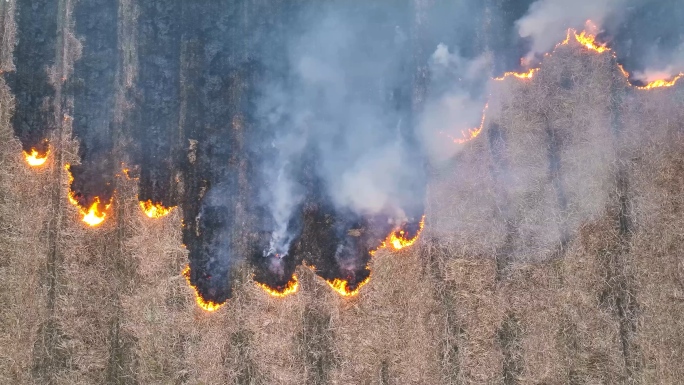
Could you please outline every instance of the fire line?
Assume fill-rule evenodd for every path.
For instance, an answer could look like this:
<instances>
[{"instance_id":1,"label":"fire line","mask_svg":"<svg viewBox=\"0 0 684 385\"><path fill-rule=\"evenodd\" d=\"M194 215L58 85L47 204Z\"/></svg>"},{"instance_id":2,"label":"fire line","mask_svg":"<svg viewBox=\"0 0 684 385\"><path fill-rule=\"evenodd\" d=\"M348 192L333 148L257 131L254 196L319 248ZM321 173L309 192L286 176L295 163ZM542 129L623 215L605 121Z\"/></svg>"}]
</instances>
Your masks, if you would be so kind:
<instances>
[{"instance_id":1,"label":"fire line","mask_svg":"<svg viewBox=\"0 0 684 385\"><path fill-rule=\"evenodd\" d=\"M418 225L418 229L413 237L408 238L406 237L407 233L403 227L404 225L392 231L392 232L382 243L377 249L371 251L370 254L374 256L377 251L383 248L390 247L396 251L412 246L418 239L424 227L425 223L425 215L423 215Z\"/></svg>"},{"instance_id":2,"label":"fire line","mask_svg":"<svg viewBox=\"0 0 684 385\"><path fill-rule=\"evenodd\" d=\"M95 197L92 204L87 208L82 207L76 198L75 193L70 190L67 197L70 203L78 207L82 216L82 221L92 227L98 226L103 223L107 215L106 211L108 211L111 207L113 198L106 204L101 208L102 203L99 197ZM66 163L65 168L68 174L69 182L70 186L74 179L70 171L70 165Z\"/></svg>"},{"instance_id":3,"label":"fire line","mask_svg":"<svg viewBox=\"0 0 684 385\"><path fill-rule=\"evenodd\" d=\"M190 267L188 264L182 272L182 274L186 280L188 285L192 288L194 292L197 305L202 309L208 312L213 312L217 310L225 304L225 302L219 303L211 301L207 301L202 298L197 289L191 282L190 275Z\"/></svg>"},{"instance_id":4,"label":"fire line","mask_svg":"<svg viewBox=\"0 0 684 385\"><path fill-rule=\"evenodd\" d=\"M573 40L584 48L588 50L599 54L607 52L616 57L615 53L605 44L596 43L596 35L588 32L584 30L578 33L576 29L568 28L565 40L557 44L552 53L560 46L567 45ZM630 74L624 68L620 63L618 67L623 76L627 79L629 84L639 90L647 90L670 87L674 86L678 80L684 77L684 73L680 73L674 76L671 80L661 79L652 81L642 86L634 85L629 79ZM455 144L463 144L477 138L483 129L488 102L483 109L481 122L479 127L462 131L462 138L456 138L450 137ZM526 81L532 79L538 72L541 68L532 68L524 72L506 72L500 77L492 78L496 81L502 81L508 78L514 78ZM595 29L595 27L589 19L585 24L589 27Z\"/></svg>"},{"instance_id":5,"label":"fire line","mask_svg":"<svg viewBox=\"0 0 684 385\"><path fill-rule=\"evenodd\" d=\"M346 297L356 296L359 292L362 287L370 281L371 276L370 275L362 281L357 284L355 289L351 289L347 280L344 280L337 278L333 280L326 280L329 286L335 290L339 294Z\"/></svg>"},{"instance_id":6,"label":"fire line","mask_svg":"<svg viewBox=\"0 0 684 385\"><path fill-rule=\"evenodd\" d=\"M265 292L274 297L282 298L297 292L299 287L299 282L297 276L293 275L284 288L278 289L272 288L266 284L255 281L256 285L263 289Z\"/></svg>"}]
</instances>

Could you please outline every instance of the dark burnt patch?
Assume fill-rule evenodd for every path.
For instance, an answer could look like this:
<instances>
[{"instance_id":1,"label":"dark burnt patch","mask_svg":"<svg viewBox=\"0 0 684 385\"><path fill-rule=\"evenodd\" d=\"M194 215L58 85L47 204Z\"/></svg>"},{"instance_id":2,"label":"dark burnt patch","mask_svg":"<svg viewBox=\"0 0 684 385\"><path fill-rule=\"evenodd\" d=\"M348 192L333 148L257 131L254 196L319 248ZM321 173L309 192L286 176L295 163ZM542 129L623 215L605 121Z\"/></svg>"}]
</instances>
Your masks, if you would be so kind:
<instances>
[{"instance_id":1,"label":"dark burnt patch","mask_svg":"<svg viewBox=\"0 0 684 385\"><path fill-rule=\"evenodd\" d=\"M17 29L17 42L14 52L15 71L5 74L6 79L15 97L15 109L12 119L12 123L15 135L21 140L23 150L30 153L33 148L43 155L48 151L48 145L47 138L50 132L56 125L54 106L55 89L50 83L48 76L48 68L56 64L55 49L57 37L58 2L51 0L18 0L16 21Z\"/></svg>"},{"instance_id":2,"label":"dark burnt patch","mask_svg":"<svg viewBox=\"0 0 684 385\"><path fill-rule=\"evenodd\" d=\"M350 214L341 215L324 203L314 203L307 206L304 211L305 223L303 233L299 242L295 243L294 252L302 254L305 263L313 268L316 274L328 281L333 281L337 279L347 282L347 289L353 291L370 276L369 264L371 257L370 252L382 242L381 238L371 236L371 232L367 222L358 216Z\"/></svg>"},{"instance_id":3,"label":"dark burnt patch","mask_svg":"<svg viewBox=\"0 0 684 385\"><path fill-rule=\"evenodd\" d=\"M133 157L140 170L139 189L139 201L148 201L168 207L176 206L178 202L175 173L178 167L181 141L179 128L180 110L180 82L181 40L182 26L181 22L182 2L161 2L153 0L142 0L137 2L139 10L137 47L139 59L137 85L135 95L136 107L133 119L137 128L131 131L134 137Z\"/></svg>"},{"instance_id":4,"label":"dark burnt patch","mask_svg":"<svg viewBox=\"0 0 684 385\"><path fill-rule=\"evenodd\" d=\"M230 279L230 272L235 260L230 243L229 225L232 219L230 207L221 202L220 196L224 189L219 187L203 199L203 204L197 219L197 239L201 241L186 245L190 253L190 282L196 288L197 292L204 300L219 303L223 303L232 296L232 289Z\"/></svg>"},{"instance_id":5,"label":"dark burnt patch","mask_svg":"<svg viewBox=\"0 0 684 385\"><path fill-rule=\"evenodd\" d=\"M76 34L83 42L82 57L74 64L74 74L66 88L74 97L73 134L80 140L79 153L81 164L72 166L71 171L73 179L71 186L74 196L82 207L89 207L98 196L102 203L108 203L113 195L114 178L118 171L118 165L113 153L115 141L115 111L116 77L118 58L118 2L111 0L78 1L73 10Z\"/></svg>"}]
</instances>

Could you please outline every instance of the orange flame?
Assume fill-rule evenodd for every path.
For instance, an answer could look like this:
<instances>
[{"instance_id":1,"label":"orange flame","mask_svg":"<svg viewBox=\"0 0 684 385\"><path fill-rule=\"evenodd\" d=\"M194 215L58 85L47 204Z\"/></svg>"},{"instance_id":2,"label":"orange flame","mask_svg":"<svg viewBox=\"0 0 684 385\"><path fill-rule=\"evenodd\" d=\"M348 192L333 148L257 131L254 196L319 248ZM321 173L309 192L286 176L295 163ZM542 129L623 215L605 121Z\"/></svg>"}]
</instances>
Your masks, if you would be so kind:
<instances>
[{"instance_id":1,"label":"orange flame","mask_svg":"<svg viewBox=\"0 0 684 385\"><path fill-rule=\"evenodd\" d=\"M511 76L516 78L525 80L528 79L532 79L537 71L540 70L537 68L533 68L525 72L520 73L516 72L506 72L503 76L496 78L493 80L500 81L504 80L508 77L512 77Z\"/></svg>"},{"instance_id":2,"label":"orange flame","mask_svg":"<svg viewBox=\"0 0 684 385\"><path fill-rule=\"evenodd\" d=\"M99 197L95 197L93 202L88 209L81 207L73 191L69 191L68 196L68 200L74 205L79 208L80 212L83 216L82 221L92 227L97 226L104 222L107 215L106 212L111 207L113 198L104 206L104 209L100 209L101 202ZM70 165L66 163L65 168L68 173L69 183L73 182L73 177L70 172Z\"/></svg>"},{"instance_id":3,"label":"orange flame","mask_svg":"<svg viewBox=\"0 0 684 385\"><path fill-rule=\"evenodd\" d=\"M24 155L27 162L31 167L37 167L41 166L46 163L49 154L49 150L44 154L39 153L35 148L32 148L30 154L24 151Z\"/></svg>"},{"instance_id":4,"label":"orange flame","mask_svg":"<svg viewBox=\"0 0 684 385\"><path fill-rule=\"evenodd\" d=\"M398 228L393 231L382 243L377 249L371 251L370 253L373 257L377 251L388 246L392 248L397 251L411 246L417 241L424 227L425 223L425 215L423 215L419 224L419 228L414 237L410 238L405 237L406 232L402 228Z\"/></svg>"},{"instance_id":5,"label":"orange flame","mask_svg":"<svg viewBox=\"0 0 684 385\"><path fill-rule=\"evenodd\" d=\"M602 53L611 50L604 44L599 44L595 42L596 36L583 30L579 35L575 30L569 28L568 33L568 38L561 44L566 44L569 40L569 35L572 31L576 41L583 46L588 49L594 51L598 53Z\"/></svg>"},{"instance_id":6,"label":"orange flame","mask_svg":"<svg viewBox=\"0 0 684 385\"><path fill-rule=\"evenodd\" d=\"M159 203L155 204L150 199L144 202L140 200L139 204L142 210L148 218L157 219L163 217L169 214L173 209L173 207L169 208L165 207Z\"/></svg>"},{"instance_id":7,"label":"orange flame","mask_svg":"<svg viewBox=\"0 0 684 385\"><path fill-rule=\"evenodd\" d=\"M450 137L454 143L459 144L464 144L474 139L481 133L483 129L486 116L486 112L488 108L488 103L486 103L482 113L481 121L479 127L475 128L468 129L467 131L462 131L462 138L456 138Z\"/></svg>"},{"instance_id":8,"label":"orange flame","mask_svg":"<svg viewBox=\"0 0 684 385\"><path fill-rule=\"evenodd\" d=\"M677 75L671 80L670 81L662 79L660 80L656 80L649 83L644 86L638 86L637 89L644 90L648 90L656 88L669 87L670 87L674 86L679 79L683 77L684 77L684 73L680 73Z\"/></svg>"},{"instance_id":9,"label":"orange flame","mask_svg":"<svg viewBox=\"0 0 684 385\"><path fill-rule=\"evenodd\" d=\"M327 284L341 295L347 297L349 297L357 295L362 287L370 281L370 274L367 278L360 282L358 284L355 289L351 290L348 285L348 281L337 278L331 281L326 279Z\"/></svg>"},{"instance_id":10,"label":"orange flame","mask_svg":"<svg viewBox=\"0 0 684 385\"><path fill-rule=\"evenodd\" d=\"M572 34L577 42L584 47L590 50L598 53L609 52L614 56L615 56L614 52L604 44L600 44L595 41L597 35L583 31L578 34L574 29L568 29L566 39L559 45L565 45L569 43L571 34ZM684 77L684 73L680 73L671 79L673 80L659 79L651 82L643 86L636 86L637 89L644 90L648 90L656 88L673 87L680 78ZM630 75L620 63L618 67L623 76L628 79ZM589 21L587 21L587 27L595 29L596 27Z\"/></svg>"},{"instance_id":11,"label":"orange flame","mask_svg":"<svg viewBox=\"0 0 684 385\"><path fill-rule=\"evenodd\" d=\"M188 285L194 290L196 302L199 307L206 311L211 312L216 311L226 303L218 303L211 301L207 301L202 298L197 290L197 288L191 284L190 275L190 267L188 264L182 272L182 274L186 280Z\"/></svg>"},{"instance_id":12,"label":"orange flame","mask_svg":"<svg viewBox=\"0 0 684 385\"><path fill-rule=\"evenodd\" d=\"M274 289L265 284L255 281L255 283L270 295L275 297L282 298L292 294L296 293L299 287L299 282L297 276L293 274L292 278L283 289L279 290L278 289Z\"/></svg>"},{"instance_id":13,"label":"orange flame","mask_svg":"<svg viewBox=\"0 0 684 385\"><path fill-rule=\"evenodd\" d=\"M100 210L100 206L101 202L99 197L95 197L94 201L90 207L87 210L81 207L78 202L75 198L73 192L69 192L68 198L71 203L78 207L79 207L80 211L83 216L82 221L92 227L97 226L104 222L107 215L105 211L111 207L111 201L104 206L104 210Z\"/></svg>"}]
</instances>

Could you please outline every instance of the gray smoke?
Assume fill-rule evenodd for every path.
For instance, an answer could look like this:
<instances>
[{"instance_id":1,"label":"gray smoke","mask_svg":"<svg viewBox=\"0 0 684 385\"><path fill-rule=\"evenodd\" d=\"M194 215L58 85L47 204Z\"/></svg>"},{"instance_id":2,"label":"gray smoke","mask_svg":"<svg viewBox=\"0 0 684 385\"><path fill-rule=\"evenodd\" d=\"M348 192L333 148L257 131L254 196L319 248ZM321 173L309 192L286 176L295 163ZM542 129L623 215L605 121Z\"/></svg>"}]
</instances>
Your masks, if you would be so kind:
<instances>
[{"instance_id":1,"label":"gray smoke","mask_svg":"<svg viewBox=\"0 0 684 385\"><path fill-rule=\"evenodd\" d=\"M650 57L657 58L663 58L661 59L653 59L649 61L647 68L633 73L634 78L647 82L663 79L670 79L679 74L684 72L684 41L675 50L657 53L653 53Z\"/></svg>"},{"instance_id":2,"label":"gray smoke","mask_svg":"<svg viewBox=\"0 0 684 385\"><path fill-rule=\"evenodd\" d=\"M288 130L278 130L270 148L271 153L276 161L265 168L265 191L266 205L272 215L273 223L272 235L267 254L278 254L282 256L286 254L295 235L288 231L288 225L297 208L304 199L304 187L297 181L296 172L297 163L306 145L306 133L303 125L295 123L288 126ZM282 121L282 116L285 112L277 107L269 116L271 124L277 124Z\"/></svg>"},{"instance_id":3,"label":"gray smoke","mask_svg":"<svg viewBox=\"0 0 684 385\"><path fill-rule=\"evenodd\" d=\"M599 28L603 27L605 21L609 18L619 18L619 14L625 10L627 0L581 0L577 1L557 0L538 0L531 5L526 15L516 22L520 36L531 40L530 52L525 59L531 60L537 55L549 52L556 44L564 39L568 28L581 30L585 27L585 23L590 20Z\"/></svg>"},{"instance_id":4,"label":"gray smoke","mask_svg":"<svg viewBox=\"0 0 684 385\"><path fill-rule=\"evenodd\" d=\"M305 149L316 153L316 163L313 168L325 191L338 211L352 211L360 215L383 213L401 220L404 204L412 204L411 200L422 200L422 195L412 192L416 177L421 176L422 162L410 162L419 155L405 134L411 115L410 95L412 76L406 26L396 24L401 18L399 7L368 7L364 11L341 5L314 12L302 21L300 32L286 38L287 63L280 63L286 71L272 71L280 77L269 82L263 97L259 102L262 120L274 127L276 134L272 147L276 160L267 164L264 173L270 181L263 196L275 222L271 247L286 253L293 235L287 227L303 198L303 189L291 165L301 161Z\"/></svg>"},{"instance_id":5,"label":"gray smoke","mask_svg":"<svg viewBox=\"0 0 684 385\"><path fill-rule=\"evenodd\" d=\"M489 76L491 64L490 58L485 54L472 59L467 59L459 55L456 50L451 50L445 45L440 43L430 58L429 65L431 77L429 95L424 107L417 130L423 145L432 163L437 164L449 159L462 149L463 145L453 141L462 138L468 129L477 128L480 124L484 107L487 100L485 89Z\"/></svg>"}]
</instances>

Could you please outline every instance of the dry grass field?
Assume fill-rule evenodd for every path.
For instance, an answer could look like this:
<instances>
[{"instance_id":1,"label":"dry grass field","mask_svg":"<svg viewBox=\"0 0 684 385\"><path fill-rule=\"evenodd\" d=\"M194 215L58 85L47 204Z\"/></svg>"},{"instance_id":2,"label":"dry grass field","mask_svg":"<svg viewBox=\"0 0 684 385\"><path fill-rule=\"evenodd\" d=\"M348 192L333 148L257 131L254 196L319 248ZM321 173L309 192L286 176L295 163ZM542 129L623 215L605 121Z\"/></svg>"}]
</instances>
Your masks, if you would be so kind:
<instances>
[{"instance_id":1,"label":"dry grass field","mask_svg":"<svg viewBox=\"0 0 684 385\"><path fill-rule=\"evenodd\" d=\"M164 219L150 220L138 209L136 180L118 179L113 213L100 228L87 228L67 200L67 178L63 165L75 161L78 143L71 138L68 117L52 137L55 148L44 168L29 169L9 123L13 100L8 87L0 80L0 384L576 384L674 384L684 382L684 84L644 92L628 85L609 53L599 55L570 44L546 59L533 80L508 79L493 82L484 133L466 145L450 163L432 170L428 188L426 228L416 246L398 253L380 252L372 260L372 278L357 297L341 298L308 268L299 266L300 291L285 298L272 298L253 283L248 265L237 278L235 297L214 314L199 310L181 272L188 259L181 241L181 214L178 209ZM5 22L0 39L3 46L2 70L12 70L11 58L4 54L12 36L11 22ZM11 17L14 1L0 2L4 21ZM70 52L54 72L68 77ZM132 84L134 68L123 74L125 84ZM61 2L68 17L68 0Z\"/></svg>"}]
</instances>

